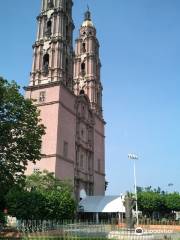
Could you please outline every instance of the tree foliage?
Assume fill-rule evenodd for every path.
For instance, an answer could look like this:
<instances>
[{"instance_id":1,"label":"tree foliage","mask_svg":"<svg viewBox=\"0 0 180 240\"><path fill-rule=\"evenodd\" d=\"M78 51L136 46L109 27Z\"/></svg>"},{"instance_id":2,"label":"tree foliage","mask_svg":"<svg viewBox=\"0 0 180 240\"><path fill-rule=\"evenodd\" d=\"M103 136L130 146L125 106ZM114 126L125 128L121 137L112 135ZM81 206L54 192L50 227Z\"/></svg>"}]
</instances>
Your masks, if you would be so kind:
<instances>
[{"instance_id":1,"label":"tree foliage","mask_svg":"<svg viewBox=\"0 0 180 240\"><path fill-rule=\"evenodd\" d=\"M137 188L138 192L138 206L140 211L142 211L143 215L145 215L149 217L152 217L154 212L159 213L160 216L164 216L168 214L172 213L172 211L180 211L180 194L175 192L174 193L170 193L163 191L158 187L157 189L152 189L151 185L150 187L143 188L139 187Z\"/></svg>"},{"instance_id":2,"label":"tree foliage","mask_svg":"<svg viewBox=\"0 0 180 240\"><path fill-rule=\"evenodd\" d=\"M180 211L180 194L176 192L172 193L167 194L166 199L166 204L167 208L168 208L173 211Z\"/></svg>"},{"instance_id":3,"label":"tree foliage","mask_svg":"<svg viewBox=\"0 0 180 240\"><path fill-rule=\"evenodd\" d=\"M23 220L30 219L44 219L47 213L45 208L46 206L46 200L44 196L40 193L37 191L32 191L30 192L23 189L17 188L19 187L15 187L10 190L6 196L6 201L8 209L8 213L13 216L14 216L18 219L25 219Z\"/></svg>"},{"instance_id":4,"label":"tree foliage","mask_svg":"<svg viewBox=\"0 0 180 240\"><path fill-rule=\"evenodd\" d=\"M0 183L1 195L8 191L10 187L15 184L22 180L28 161L34 162L41 158L40 148L41 150L41 140L42 136L45 132L44 127L40 122L39 116L39 112L36 107L31 100L26 99L19 93L19 88L15 82L10 83L6 80L0 77Z\"/></svg>"},{"instance_id":5,"label":"tree foliage","mask_svg":"<svg viewBox=\"0 0 180 240\"><path fill-rule=\"evenodd\" d=\"M38 219L42 220L47 219L57 219L55 220L73 218L75 213L76 205L73 196L72 192L72 188L69 183L64 182L59 180L55 178L53 173L49 173L45 170L43 173L39 172L33 174L27 177L24 189L22 190L17 188L12 190L8 193L6 198L9 214L18 218L19 219Z\"/></svg>"}]
</instances>

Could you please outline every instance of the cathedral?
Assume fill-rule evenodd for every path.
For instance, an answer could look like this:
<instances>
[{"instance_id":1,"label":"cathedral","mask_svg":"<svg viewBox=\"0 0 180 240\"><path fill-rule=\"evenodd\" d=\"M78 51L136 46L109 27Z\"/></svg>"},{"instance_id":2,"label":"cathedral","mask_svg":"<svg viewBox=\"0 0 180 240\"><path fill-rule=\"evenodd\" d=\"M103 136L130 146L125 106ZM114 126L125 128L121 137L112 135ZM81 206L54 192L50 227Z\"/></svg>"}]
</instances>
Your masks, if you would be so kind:
<instances>
[{"instance_id":1,"label":"cathedral","mask_svg":"<svg viewBox=\"0 0 180 240\"><path fill-rule=\"evenodd\" d=\"M54 173L57 178L70 181L73 186L76 198L80 199L80 193L84 192L88 195L104 195L105 189L105 137L104 130L105 122L103 118L102 103L102 86L100 76L101 63L99 56L99 43L96 34L96 29L92 21L89 9L85 12L83 21L79 31L79 35L75 42L75 47L73 50L73 35L74 25L72 17L72 8L73 4L72 0L42 0L41 12L37 18L38 24L37 37L33 47L33 59L32 68L29 85L25 88L26 92L25 94L26 98L33 99L38 107L42 121L46 128L46 133L42 139L42 159L35 164L29 163L27 170L27 175L37 171L47 170Z\"/></svg>"}]
</instances>

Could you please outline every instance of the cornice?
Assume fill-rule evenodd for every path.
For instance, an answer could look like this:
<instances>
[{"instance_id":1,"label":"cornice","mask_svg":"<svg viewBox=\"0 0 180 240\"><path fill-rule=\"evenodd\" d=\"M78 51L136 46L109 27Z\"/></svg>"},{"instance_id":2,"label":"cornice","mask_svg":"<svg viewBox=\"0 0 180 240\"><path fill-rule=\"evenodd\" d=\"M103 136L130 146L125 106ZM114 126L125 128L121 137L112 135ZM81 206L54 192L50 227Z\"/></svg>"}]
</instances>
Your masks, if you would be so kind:
<instances>
[{"instance_id":1,"label":"cornice","mask_svg":"<svg viewBox=\"0 0 180 240\"><path fill-rule=\"evenodd\" d=\"M55 43L60 42L68 45L70 44L67 44L67 40L63 39L63 37L62 36L58 36L54 37L53 36L49 38L49 42L51 43ZM47 40L45 39L39 39L41 40L37 40L32 46L33 50L35 47L43 46L44 44Z\"/></svg>"},{"instance_id":2,"label":"cornice","mask_svg":"<svg viewBox=\"0 0 180 240\"><path fill-rule=\"evenodd\" d=\"M94 171L96 172L94 173L105 177L107 175L98 171Z\"/></svg>"},{"instance_id":3,"label":"cornice","mask_svg":"<svg viewBox=\"0 0 180 240\"><path fill-rule=\"evenodd\" d=\"M75 94L70 89L65 86L65 84L61 81L55 81L57 82L52 82L44 84L42 84L31 86L24 87L22 88L26 91L30 91L42 89L56 86L63 86L71 95L75 96Z\"/></svg>"},{"instance_id":4,"label":"cornice","mask_svg":"<svg viewBox=\"0 0 180 240\"><path fill-rule=\"evenodd\" d=\"M56 154L48 154L50 155L43 154L43 158L48 158L57 157L59 159L72 164L73 166L75 164L73 160L68 158L63 157L62 155Z\"/></svg>"},{"instance_id":5,"label":"cornice","mask_svg":"<svg viewBox=\"0 0 180 240\"><path fill-rule=\"evenodd\" d=\"M60 81L56 81L58 82L53 82L49 83L36 85L32 86L23 87L24 90L27 91L37 90L47 88L61 85L63 83Z\"/></svg>"}]
</instances>

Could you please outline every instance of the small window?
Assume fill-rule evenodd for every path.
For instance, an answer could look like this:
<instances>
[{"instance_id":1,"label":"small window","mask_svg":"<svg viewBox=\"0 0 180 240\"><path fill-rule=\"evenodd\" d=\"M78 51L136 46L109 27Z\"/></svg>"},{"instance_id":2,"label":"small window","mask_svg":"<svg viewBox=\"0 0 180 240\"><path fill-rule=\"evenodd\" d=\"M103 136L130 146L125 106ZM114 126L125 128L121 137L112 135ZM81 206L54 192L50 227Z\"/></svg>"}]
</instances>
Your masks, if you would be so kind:
<instances>
[{"instance_id":1,"label":"small window","mask_svg":"<svg viewBox=\"0 0 180 240\"><path fill-rule=\"evenodd\" d=\"M39 102L45 102L45 91L41 91L39 94Z\"/></svg>"},{"instance_id":2,"label":"small window","mask_svg":"<svg viewBox=\"0 0 180 240\"><path fill-rule=\"evenodd\" d=\"M49 54L46 53L43 58L43 65L49 65Z\"/></svg>"},{"instance_id":3,"label":"small window","mask_svg":"<svg viewBox=\"0 0 180 240\"><path fill-rule=\"evenodd\" d=\"M82 46L82 52L85 53L86 51L86 43L83 43Z\"/></svg>"},{"instance_id":4,"label":"small window","mask_svg":"<svg viewBox=\"0 0 180 240\"><path fill-rule=\"evenodd\" d=\"M84 90L80 90L80 93L78 94L83 95L85 94Z\"/></svg>"},{"instance_id":5,"label":"small window","mask_svg":"<svg viewBox=\"0 0 180 240\"><path fill-rule=\"evenodd\" d=\"M65 140L64 142L63 151L63 155L66 159L68 156L68 144Z\"/></svg>"},{"instance_id":6,"label":"small window","mask_svg":"<svg viewBox=\"0 0 180 240\"><path fill-rule=\"evenodd\" d=\"M51 34L52 23L51 20L49 20L47 21L46 32L46 36L50 36Z\"/></svg>"},{"instance_id":7,"label":"small window","mask_svg":"<svg viewBox=\"0 0 180 240\"><path fill-rule=\"evenodd\" d=\"M50 54L46 53L43 58L43 71L45 75L47 75L49 71L49 55Z\"/></svg>"},{"instance_id":8,"label":"small window","mask_svg":"<svg viewBox=\"0 0 180 240\"><path fill-rule=\"evenodd\" d=\"M36 167L34 167L33 172L33 173L37 173L40 172L40 168Z\"/></svg>"},{"instance_id":9,"label":"small window","mask_svg":"<svg viewBox=\"0 0 180 240\"><path fill-rule=\"evenodd\" d=\"M85 63L82 63L81 66L81 70L84 71L85 71Z\"/></svg>"},{"instance_id":10,"label":"small window","mask_svg":"<svg viewBox=\"0 0 180 240\"><path fill-rule=\"evenodd\" d=\"M65 65L66 72L68 72L68 68L69 64L68 58L66 58L66 67Z\"/></svg>"}]
</instances>

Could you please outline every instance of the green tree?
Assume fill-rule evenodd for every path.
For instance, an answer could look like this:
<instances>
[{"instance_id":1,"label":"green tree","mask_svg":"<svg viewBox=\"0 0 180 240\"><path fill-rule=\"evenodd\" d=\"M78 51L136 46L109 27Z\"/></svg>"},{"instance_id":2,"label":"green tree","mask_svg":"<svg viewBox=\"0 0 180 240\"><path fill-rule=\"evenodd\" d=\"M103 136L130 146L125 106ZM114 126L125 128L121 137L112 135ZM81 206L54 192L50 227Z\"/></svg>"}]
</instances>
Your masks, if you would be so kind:
<instances>
[{"instance_id":1,"label":"green tree","mask_svg":"<svg viewBox=\"0 0 180 240\"><path fill-rule=\"evenodd\" d=\"M23 190L16 189L16 191L13 190L8 193L6 198L8 206L9 212L11 215L16 217L19 219L53 219L59 220L62 219L72 219L74 216L76 205L73 195L72 191L72 187L70 184L55 178L53 173L49 173L45 170L43 173L39 172L35 173L30 176L28 176L25 182L25 186Z\"/></svg>"},{"instance_id":2,"label":"green tree","mask_svg":"<svg viewBox=\"0 0 180 240\"><path fill-rule=\"evenodd\" d=\"M146 216L152 217L152 216L154 212L159 213L159 216L166 216L166 217L174 211L180 211L180 194L176 192L172 193L168 193L162 190L158 187L157 189L152 189L152 187L147 187L145 188L138 188L140 189L138 192L138 202L139 210L141 210L143 214L144 215L148 215Z\"/></svg>"},{"instance_id":3,"label":"green tree","mask_svg":"<svg viewBox=\"0 0 180 240\"><path fill-rule=\"evenodd\" d=\"M143 191L138 193L138 202L139 210L143 212L143 214L149 216L151 218L154 212L164 213L164 211L166 211L165 201L165 197L159 193L158 192L150 191Z\"/></svg>"},{"instance_id":4,"label":"green tree","mask_svg":"<svg viewBox=\"0 0 180 240\"><path fill-rule=\"evenodd\" d=\"M180 194L176 192L172 193L170 193L166 195L166 205L167 209L169 209L171 211L180 211Z\"/></svg>"},{"instance_id":5,"label":"green tree","mask_svg":"<svg viewBox=\"0 0 180 240\"><path fill-rule=\"evenodd\" d=\"M26 189L31 191L34 190L38 190L38 191L43 193L51 190L59 190L62 188L68 191L73 192L73 189L71 183L67 181L63 181L59 179L56 178L52 172L48 172L47 170L42 171L44 172L37 171L39 172L34 173L29 176L26 177L25 186Z\"/></svg>"},{"instance_id":6,"label":"green tree","mask_svg":"<svg viewBox=\"0 0 180 240\"><path fill-rule=\"evenodd\" d=\"M18 85L14 82L10 83L6 80L0 77L0 209L4 208L4 196L14 184L20 184L24 176L28 161L33 162L40 160L41 156L41 151L40 153L42 135L45 134L44 126L41 123L39 116L39 112L36 107L31 100L26 99L20 94Z\"/></svg>"},{"instance_id":7,"label":"green tree","mask_svg":"<svg viewBox=\"0 0 180 240\"><path fill-rule=\"evenodd\" d=\"M30 192L17 187L15 187L10 190L6 196L6 200L9 214L16 217L17 219L21 219L25 220L32 219L38 220L45 219L47 214L46 207L46 199L42 194L37 191L32 191Z\"/></svg>"}]
</instances>

